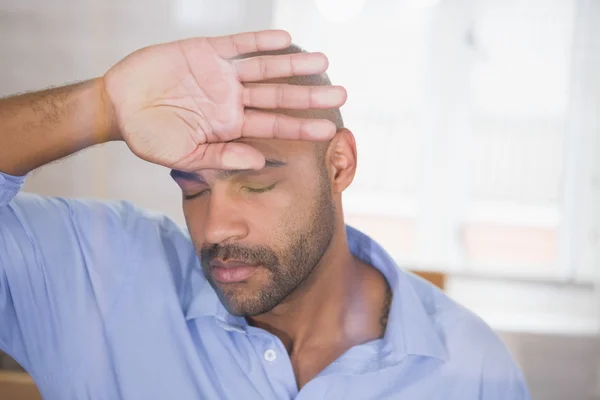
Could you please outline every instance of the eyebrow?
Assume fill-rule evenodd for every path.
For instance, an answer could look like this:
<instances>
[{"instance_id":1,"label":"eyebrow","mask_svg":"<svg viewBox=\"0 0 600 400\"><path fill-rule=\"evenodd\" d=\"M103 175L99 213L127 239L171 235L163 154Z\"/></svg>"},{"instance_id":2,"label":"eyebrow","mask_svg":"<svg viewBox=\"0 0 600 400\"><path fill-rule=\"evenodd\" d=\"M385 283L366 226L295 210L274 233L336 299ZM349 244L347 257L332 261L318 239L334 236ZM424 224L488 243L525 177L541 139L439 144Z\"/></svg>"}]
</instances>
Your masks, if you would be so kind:
<instances>
[{"instance_id":1,"label":"eyebrow","mask_svg":"<svg viewBox=\"0 0 600 400\"><path fill-rule=\"evenodd\" d=\"M203 183L206 183L202 177L196 173L177 170L171 170L170 175L175 180L180 180ZM232 176L237 175L244 173L256 172L261 170L241 169L238 170L225 170L219 171L217 175L217 179L224 180ZM266 159L264 168L278 168L282 167L287 166L287 163L279 160Z\"/></svg>"}]
</instances>

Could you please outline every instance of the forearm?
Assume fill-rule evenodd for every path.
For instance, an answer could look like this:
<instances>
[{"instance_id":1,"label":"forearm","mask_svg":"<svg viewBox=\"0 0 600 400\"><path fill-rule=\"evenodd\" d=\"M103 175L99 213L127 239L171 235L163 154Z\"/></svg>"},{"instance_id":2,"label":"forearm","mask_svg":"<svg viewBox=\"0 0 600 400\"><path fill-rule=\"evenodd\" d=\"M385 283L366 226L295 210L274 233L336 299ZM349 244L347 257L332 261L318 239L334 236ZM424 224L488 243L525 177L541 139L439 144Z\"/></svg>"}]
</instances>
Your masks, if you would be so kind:
<instances>
[{"instance_id":1,"label":"forearm","mask_svg":"<svg viewBox=\"0 0 600 400\"><path fill-rule=\"evenodd\" d=\"M103 82L100 78L72 85L1 99L0 100L0 172L18 176L23 175L43 165L74 153L87 147L120 139L111 104L104 94Z\"/></svg>"}]
</instances>

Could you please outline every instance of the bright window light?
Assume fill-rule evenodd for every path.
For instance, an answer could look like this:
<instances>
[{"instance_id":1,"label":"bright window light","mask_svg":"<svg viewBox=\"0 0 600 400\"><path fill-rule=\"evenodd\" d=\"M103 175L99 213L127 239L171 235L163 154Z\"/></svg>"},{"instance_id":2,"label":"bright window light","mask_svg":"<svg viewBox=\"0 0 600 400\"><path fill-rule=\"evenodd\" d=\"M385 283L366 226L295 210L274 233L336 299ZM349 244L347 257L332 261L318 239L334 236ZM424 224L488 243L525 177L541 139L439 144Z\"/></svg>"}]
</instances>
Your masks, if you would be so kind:
<instances>
[{"instance_id":1,"label":"bright window light","mask_svg":"<svg viewBox=\"0 0 600 400\"><path fill-rule=\"evenodd\" d=\"M360 14L365 4L366 0L315 0L316 5L323 16L327 19L334 22L346 22L352 20Z\"/></svg>"},{"instance_id":2,"label":"bright window light","mask_svg":"<svg viewBox=\"0 0 600 400\"><path fill-rule=\"evenodd\" d=\"M424 8L433 6L439 3L441 1L439 0L399 0L399 6L401 7L412 8Z\"/></svg>"},{"instance_id":3,"label":"bright window light","mask_svg":"<svg viewBox=\"0 0 600 400\"><path fill-rule=\"evenodd\" d=\"M242 22L245 15L245 1L239 0L221 0L217 2L205 0L178 0L174 2L174 16L178 24L184 27L192 27L206 29L218 29L224 26Z\"/></svg>"}]
</instances>

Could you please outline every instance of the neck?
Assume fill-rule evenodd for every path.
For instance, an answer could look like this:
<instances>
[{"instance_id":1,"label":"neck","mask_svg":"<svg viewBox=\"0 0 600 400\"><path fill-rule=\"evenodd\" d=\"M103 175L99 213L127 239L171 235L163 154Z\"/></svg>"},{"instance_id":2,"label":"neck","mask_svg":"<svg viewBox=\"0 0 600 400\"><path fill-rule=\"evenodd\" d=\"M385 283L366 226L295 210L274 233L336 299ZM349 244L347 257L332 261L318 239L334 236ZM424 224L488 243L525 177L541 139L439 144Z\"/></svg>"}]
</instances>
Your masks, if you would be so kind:
<instances>
[{"instance_id":1,"label":"neck","mask_svg":"<svg viewBox=\"0 0 600 400\"><path fill-rule=\"evenodd\" d=\"M328 249L309 277L283 302L269 312L249 319L249 323L266 330L278 336L291 355L305 350L335 346L343 346L344 350L352 346L381 337L384 329L381 324L383 313L388 313L384 309L386 303L387 283L382 275L377 270L354 257L349 250L344 229L338 229Z\"/></svg>"}]
</instances>

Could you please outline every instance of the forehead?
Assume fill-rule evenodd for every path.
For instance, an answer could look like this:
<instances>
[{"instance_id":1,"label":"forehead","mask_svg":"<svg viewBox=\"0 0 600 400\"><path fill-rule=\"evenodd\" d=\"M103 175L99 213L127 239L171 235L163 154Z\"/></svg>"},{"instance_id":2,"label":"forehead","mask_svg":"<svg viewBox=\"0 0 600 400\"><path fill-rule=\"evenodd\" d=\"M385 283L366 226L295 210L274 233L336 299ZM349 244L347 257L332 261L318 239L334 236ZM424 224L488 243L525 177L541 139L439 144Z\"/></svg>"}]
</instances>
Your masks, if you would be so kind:
<instances>
[{"instance_id":1,"label":"forehead","mask_svg":"<svg viewBox=\"0 0 600 400\"><path fill-rule=\"evenodd\" d=\"M245 138L234 141L246 144L261 152L267 161L266 168L259 170L237 170L231 171L225 170L207 169L199 170L195 172L186 172L175 170L171 170L171 175L179 184L185 184L193 182L206 183L212 182L216 180L225 180L230 178L259 177L266 174L270 174L277 170L282 172L285 171L292 171L296 175L301 175L311 170L310 165L314 165L315 155L315 144L307 141L280 140L270 139L253 139Z\"/></svg>"},{"instance_id":2,"label":"forehead","mask_svg":"<svg viewBox=\"0 0 600 400\"><path fill-rule=\"evenodd\" d=\"M303 161L309 158L313 158L315 153L314 150L314 143L307 141L275 139L257 139L244 138L235 141L237 142L244 143L254 148L259 151L268 159L284 162L288 164L292 164Z\"/></svg>"}]
</instances>

